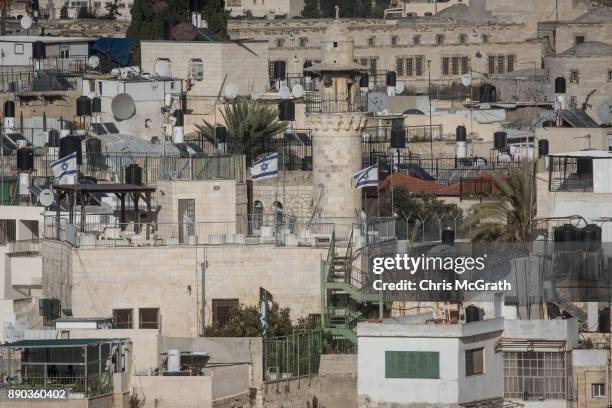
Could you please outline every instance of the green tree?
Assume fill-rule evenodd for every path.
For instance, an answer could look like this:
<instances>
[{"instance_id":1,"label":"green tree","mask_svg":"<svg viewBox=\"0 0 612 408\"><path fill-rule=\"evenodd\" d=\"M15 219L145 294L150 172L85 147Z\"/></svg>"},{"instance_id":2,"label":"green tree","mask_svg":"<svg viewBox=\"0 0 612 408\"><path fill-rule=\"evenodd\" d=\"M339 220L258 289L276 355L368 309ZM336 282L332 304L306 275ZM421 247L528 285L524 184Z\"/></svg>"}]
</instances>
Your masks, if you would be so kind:
<instances>
[{"instance_id":1,"label":"green tree","mask_svg":"<svg viewBox=\"0 0 612 408\"><path fill-rule=\"evenodd\" d=\"M96 18L96 15L89 10L86 6L82 6L79 10L77 16L78 19L92 19Z\"/></svg>"},{"instance_id":2,"label":"green tree","mask_svg":"<svg viewBox=\"0 0 612 408\"><path fill-rule=\"evenodd\" d=\"M60 16L59 18L63 20L64 19L68 19L68 8L66 4L65 4L61 7L60 12Z\"/></svg>"},{"instance_id":3,"label":"green tree","mask_svg":"<svg viewBox=\"0 0 612 408\"><path fill-rule=\"evenodd\" d=\"M231 103L226 105L222 114L223 120L228 130L228 142L229 153L245 154L247 163L250 167L252 162L257 156L268 152L268 144L272 137L285 131L286 124L278 120L277 110L269 105L247 98L239 98ZM213 144L215 143L215 125L205 121L203 125L195 125L199 134Z\"/></svg>"},{"instance_id":4,"label":"green tree","mask_svg":"<svg viewBox=\"0 0 612 408\"><path fill-rule=\"evenodd\" d=\"M477 204L471 209L470 222L473 227L472 241L527 242L531 237L536 208L535 166L532 162L518 167L510 167L508 177L493 172L494 185L499 191L496 200Z\"/></svg>"},{"instance_id":5,"label":"green tree","mask_svg":"<svg viewBox=\"0 0 612 408\"><path fill-rule=\"evenodd\" d=\"M305 0L304 7L303 11L302 11L301 15L306 18L319 18L321 15L319 7L319 1L317 0Z\"/></svg>"},{"instance_id":6,"label":"green tree","mask_svg":"<svg viewBox=\"0 0 612 408\"><path fill-rule=\"evenodd\" d=\"M212 337L256 337L261 335L260 326L260 312L258 306L249 306L241 305L240 307L230 312L227 322L223 325L213 324L206 329L206 335ZM280 308L278 304L274 302L268 311L268 324L267 335L272 337L290 334L294 331L294 327L291 321L289 308Z\"/></svg>"},{"instance_id":7,"label":"green tree","mask_svg":"<svg viewBox=\"0 0 612 408\"><path fill-rule=\"evenodd\" d=\"M117 16L121 16L121 14L119 11L119 7L118 0L114 0L111 2L106 4L105 8L107 11L107 15L106 13L105 19L112 20L116 20Z\"/></svg>"},{"instance_id":8,"label":"green tree","mask_svg":"<svg viewBox=\"0 0 612 408\"><path fill-rule=\"evenodd\" d=\"M209 30L210 30L222 38L228 38L227 29L227 21L230 13L225 8L225 0L206 0L203 9L203 17L207 21Z\"/></svg>"}]
</instances>

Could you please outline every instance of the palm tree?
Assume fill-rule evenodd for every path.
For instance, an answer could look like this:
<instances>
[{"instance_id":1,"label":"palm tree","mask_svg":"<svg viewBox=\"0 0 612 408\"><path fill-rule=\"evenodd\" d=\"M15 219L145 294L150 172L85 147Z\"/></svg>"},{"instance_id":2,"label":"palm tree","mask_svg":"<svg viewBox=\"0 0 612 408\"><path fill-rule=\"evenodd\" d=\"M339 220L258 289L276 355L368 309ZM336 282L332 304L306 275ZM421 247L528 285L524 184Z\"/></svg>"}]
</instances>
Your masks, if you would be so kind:
<instances>
[{"instance_id":1,"label":"palm tree","mask_svg":"<svg viewBox=\"0 0 612 408\"><path fill-rule=\"evenodd\" d=\"M495 201L483 202L476 205L472 208L470 216L470 223L473 227L472 240L479 241L525 242L531 239L534 215L536 211L535 168L533 162L516 167L510 167L507 178L497 173L492 174L495 186L499 192Z\"/></svg>"},{"instance_id":2,"label":"palm tree","mask_svg":"<svg viewBox=\"0 0 612 408\"><path fill-rule=\"evenodd\" d=\"M0 21L0 35L5 35L6 31L6 18L12 4L12 0L0 0L0 14L1 12Z\"/></svg>"},{"instance_id":3,"label":"palm tree","mask_svg":"<svg viewBox=\"0 0 612 408\"><path fill-rule=\"evenodd\" d=\"M248 166L259 155L268 151L268 143L272 137L286 131L287 124L279 121L277 111L266 104L247 98L240 98L225 106L221 114L228 130L228 145L229 153L245 154ZM203 125L195 125L199 134L214 145L216 141L214 125L205 120Z\"/></svg>"}]
</instances>

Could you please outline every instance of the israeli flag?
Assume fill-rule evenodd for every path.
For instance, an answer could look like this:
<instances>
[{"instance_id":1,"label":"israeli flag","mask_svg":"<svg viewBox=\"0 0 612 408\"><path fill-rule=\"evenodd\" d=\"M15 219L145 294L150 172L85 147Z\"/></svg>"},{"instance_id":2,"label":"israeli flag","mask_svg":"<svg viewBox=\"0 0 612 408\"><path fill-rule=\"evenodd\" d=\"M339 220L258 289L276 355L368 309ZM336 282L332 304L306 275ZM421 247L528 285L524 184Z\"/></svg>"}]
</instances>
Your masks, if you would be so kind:
<instances>
[{"instance_id":1,"label":"israeli flag","mask_svg":"<svg viewBox=\"0 0 612 408\"><path fill-rule=\"evenodd\" d=\"M353 179L355 182L357 190L364 187L374 186L378 186L378 166L377 164L361 170L353 175Z\"/></svg>"},{"instance_id":2,"label":"israeli flag","mask_svg":"<svg viewBox=\"0 0 612 408\"><path fill-rule=\"evenodd\" d=\"M260 323L260 328L262 336L266 337L268 326L268 293L265 289L260 287L260 313L259 317Z\"/></svg>"},{"instance_id":3,"label":"israeli flag","mask_svg":"<svg viewBox=\"0 0 612 408\"><path fill-rule=\"evenodd\" d=\"M251 172L252 180L256 181L279 176L278 175L278 153L275 153L253 163L251 168Z\"/></svg>"},{"instance_id":4,"label":"israeli flag","mask_svg":"<svg viewBox=\"0 0 612 408\"><path fill-rule=\"evenodd\" d=\"M78 173L77 157L77 153L74 152L69 155L54 162L50 165L54 174L56 184L68 184Z\"/></svg>"}]
</instances>

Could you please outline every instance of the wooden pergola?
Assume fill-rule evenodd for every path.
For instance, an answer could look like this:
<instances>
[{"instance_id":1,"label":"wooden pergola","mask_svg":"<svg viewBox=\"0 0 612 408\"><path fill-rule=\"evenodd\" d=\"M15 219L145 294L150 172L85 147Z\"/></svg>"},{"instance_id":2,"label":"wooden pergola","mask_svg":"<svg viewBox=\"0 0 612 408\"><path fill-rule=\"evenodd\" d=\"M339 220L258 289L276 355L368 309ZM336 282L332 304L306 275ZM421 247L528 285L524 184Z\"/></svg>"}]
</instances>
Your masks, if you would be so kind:
<instances>
[{"instance_id":1,"label":"wooden pergola","mask_svg":"<svg viewBox=\"0 0 612 408\"><path fill-rule=\"evenodd\" d=\"M115 194L120 202L120 222L122 229L125 228L126 216L125 200L128 195L133 199L135 213L139 211L139 201L142 199L146 204L146 213L147 223L151 223L151 204L152 194L156 191L155 187L127 184L119 183L121 184L83 184L61 185L55 186L57 237L60 240L60 202L67 197L73 197L69 204L69 219L71 223L74 221L74 211L78 200L78 205L80 205L81 227L81 231L85 231L86 216L85 207L92 194Z\"/></svg>"}]
</instances>

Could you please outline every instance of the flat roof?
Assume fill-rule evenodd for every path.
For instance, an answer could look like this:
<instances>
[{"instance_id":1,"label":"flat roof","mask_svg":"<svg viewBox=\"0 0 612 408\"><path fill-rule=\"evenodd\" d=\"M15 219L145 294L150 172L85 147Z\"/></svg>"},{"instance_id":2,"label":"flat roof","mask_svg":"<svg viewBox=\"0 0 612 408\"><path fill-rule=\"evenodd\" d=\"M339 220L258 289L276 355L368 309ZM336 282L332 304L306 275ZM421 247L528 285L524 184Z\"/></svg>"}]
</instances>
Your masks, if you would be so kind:
<instances>
[{"instance_id":1,"label":"flat roof","mask_svg":"<svg viewBox=\"0 0 612 408\"><path fill-rule=\"evenodd\" d=\"M13 343L9 343L0 345L0 348L51 348L74 347L81 347L114 341L115 340L126 340L121 338L110 338L106 339L98 338L93 338L89 339L48 339L26 340L21 340Z\"/></svg>"},{"instance_id":2,"label":"flat roof","mask_svg":"<svg viewBox=\"0 0 612 408\"><path fill-rule=\"evenodd\" d=\"M0 42L25 42L32 43L38 41L46 43L71 42L95 41L97 38L83 37L69 37L37 36L0 36Z\"/></svg>"},{"instance_id":3,"label":"flat roof","mask_svg":"<svg viewBox=\"0 0 612 408\"><path fill-rule=\"evenodd\" d=\"M92 193L117 193L140 192L154 192L157 187L135 185L133 184L112 184L81 184L61 185L55 186L55 189L69 191L74 191Z\"/></svg>"}]
</instances>

